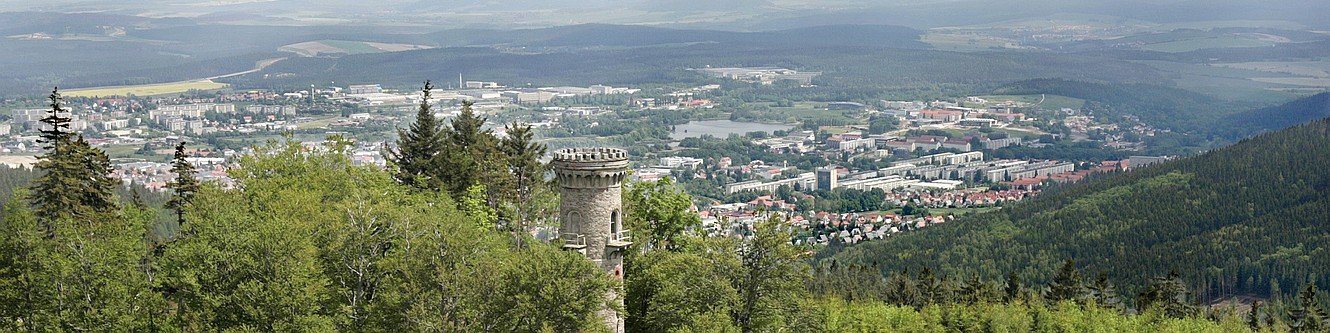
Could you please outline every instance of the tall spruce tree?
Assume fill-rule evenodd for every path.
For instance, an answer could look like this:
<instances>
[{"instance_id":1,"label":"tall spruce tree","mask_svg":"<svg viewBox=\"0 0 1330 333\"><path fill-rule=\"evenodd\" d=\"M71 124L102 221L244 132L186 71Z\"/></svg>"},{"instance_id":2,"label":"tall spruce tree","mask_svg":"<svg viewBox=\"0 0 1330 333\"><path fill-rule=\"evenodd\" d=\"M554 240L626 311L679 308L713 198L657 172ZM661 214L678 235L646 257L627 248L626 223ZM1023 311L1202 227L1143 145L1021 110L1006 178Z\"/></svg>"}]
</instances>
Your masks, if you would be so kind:
<instances>
[{"instance_id":1,"label":"tall spruce tree","mask_svg":"<svg viewBox=\"0 0 1330 333\"><path fill-rule=\"evenodd\" d=\"M200 183L195 174L195 168L186 158L185 148L186 142L180 142L175 148L171 171L176 174L175 179L167 185L174 191L172 198L167 203L167 208L174 210L176 214L178 224L182 226L186 223L184 216L186 206L193 201L194 196L200 190Z\"/></svg>"},{"instance_id":2,"label":"tall spruce tree","mask_svg":"<svg viewBox=\"0 0 1330 333\"><path fill-rule=\"evenodd\" d=\"M77 174L81 182L81 191L80 202L83 207L90 209L92 213L105 213L114 211L118 209L118 202L115 196L116 186L120 185L118 180L109 176L113 169L108 156L100 149L94 148L85 140L83 136L79 135L73 145L75 157L81 167Z\"/></svg>"},{"instance_id":3,"label":"tall spruce tree","mask_svg":"<svg viewBox=\"0 0 1330 333\"><path fill-rule=\"evenodd\" d=\"M1121 300L1115 287L1109 280L1107 274L1101 272L1094 281L1086 286L1086 290L1090 299L1094 300L1095 304L1104 307L1119 309L1121 306Z\"/></svg>"},{"instance_id":4,"label":"tall spruce tree","mask_svg":"<svg viewBox=\"0 0 1330 333\"><path fill-rule=\"evenodd\" d=\"M85 196L85 184L88 180L85 176L88 172L81 146L73 140L74 134L68 130L71 118L66 116L62 98L57 88L48 96L50 109L45 117L39 120L42 124L39 143L43 144L46 151L34 166L40 175L34 182L29 200L33 208L35 216L49 238L56 237L57 221L83 215L92 212L83 204L89 200Z\"/></svg>"},{"instance_id":5,"label":"tall spruce tree","mask_svg":"<svg viewBox=\"0 0 1330 333\"><path fill-rule=\"evenodd\" d=\"M534 141L534 132L531 126L513 122L505 127L507 135L500 142L500 150L506 155L508 169L512 176L513 186L512 193L517 216L513 219L523 224L537 218L533 214L539 212L538 207L534 207L533 198L536 194L546 189L545 174L549 167L538 159L546 154L547 146Z\"/></svg>"},{"instance_id":6,"label":"tall spruce tree","mask_svg":"<svg viewBox=\"0 0 1330 333\"><path fill-rule=\"evenodd\" d=\"M1298 303L1297 307L1290 310L1289 317L1292 322L1289 326L1293 332L1324 332L1330 329L1330 323L1327 323L1327 316L1320 304L1317 294L1318 292L1314 284L1308 284L1302 291L1298 293Z\"/></svg>"},{"instance_id":7,"label":"tall spruce tree","mask_svg":"<svg viewBox=\"0 0 1330 333\"><path fill-rule=\"evenodd\" d=\"M1167 316L1175 318L1182 318L1193 315L1197 312L1198 308L1191 303L1191 298L1189 289L1176 270L1172 270L1166 277L1155 277L1148 287L1137 296L1137 307L1142 310L1151 309L1157 309Z\"/></svg>"},{"instance_id":8,"label":"tall spruce tree","mask_svg":"<svg viewBox=\"0 0 1330 333\"><path fill-rule=\"evenodd\" d=\"M1046 298L1052 301L1077 300L1083 293L1084 286L1080 274L1072 260L1066 260L1055 274L1048 288Z\"/></svg>"},{"instance_id":9,"label":"tall spruce tree","mask_svg":"<svg viewBox=\"0 0 1330 333\"><path fill-rule=\"evenodd\" d=\"M1014 272L1009 274L1004 287L1004 295L1003 300L1006 302L1013 302L1023 297L1025 293L1023 283L1019 277Z\"/></svg>"},{"instance_id":10,"label":"tall spruce tree","mask_svg":"<svg viewBox=\"0 0 1330 333\"><path fill-rule=\"evenodd\" d=\"M443 157L435 174L443 180L444 186L452 197L457 198L463 197L472 186L483 182L486 190L486 204L492 208L498 209L504 201L512 197L511 174L507 168L507 160L499 148L498 140L491 131L482 128L487 119L474 113L472 102L464 100L460 114L451 121L450 126L443 129L444 137L442 147ZM502 216L504 211L499 210Z\"/></svg>"},{"instance_id":11,"label":"tall spruce tree","mask_svg":"<svg viewBox=\"0 0 1330 333\"><path fill-rule=\"evenodd\" d=\"M397 149L388 151L388 160L394 176L398 181L418 188L437 191L445 188L438 174L439 170L439 156L443 149L443 125L435 116L430 105L431 91L433 87L430 81L425 81L422 91L422 97L414 123L407 129L398 129Z\"/></svg>"}]
</instances>

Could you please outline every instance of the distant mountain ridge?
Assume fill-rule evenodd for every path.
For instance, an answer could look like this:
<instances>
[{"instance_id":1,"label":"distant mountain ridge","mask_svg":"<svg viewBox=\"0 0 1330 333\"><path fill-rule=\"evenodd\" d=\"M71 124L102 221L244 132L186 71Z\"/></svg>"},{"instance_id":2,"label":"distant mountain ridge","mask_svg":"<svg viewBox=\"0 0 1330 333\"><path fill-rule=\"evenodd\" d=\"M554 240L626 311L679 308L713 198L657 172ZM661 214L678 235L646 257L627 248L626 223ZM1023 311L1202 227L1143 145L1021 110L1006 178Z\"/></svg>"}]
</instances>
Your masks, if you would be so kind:
<instances>
[{"instance_id":1,"label":"distant mountain ridge","mask_svg":"<svg viewBox=\"0 0 1330 333\"><path fill-rule=\"evenodd\" d=\"M595 24L574 25L535 29L497 30L461 29L445 30L431 34L427 38L443 46L484 46L495 45L553 47L583 47L606 46L635 47L672 44L701 43L716 43L748 46L755 45L796 47L815 46L852 45L917 49L927 49L929 45L919 41L920 31L906 27L879 25L834 25L759 32L733 32L729 31L674 29L646 26Z\"/></svg>"},{"instance_id":2,"label":"distant mountain ridge","mask_svg":"<svg viewBox=\"0 0 1330 333\"><path fill-rule=\"evenodd\" d=\"M1330 92L1325 92L1301 99L1282 105L1242 112L1229 115L1222 119L1226 126L1235 130L1227 135L1231 137L1238 137L1275 129L1279 129L1318 119L1330 117Z\"/></svg>"}]
</instances>

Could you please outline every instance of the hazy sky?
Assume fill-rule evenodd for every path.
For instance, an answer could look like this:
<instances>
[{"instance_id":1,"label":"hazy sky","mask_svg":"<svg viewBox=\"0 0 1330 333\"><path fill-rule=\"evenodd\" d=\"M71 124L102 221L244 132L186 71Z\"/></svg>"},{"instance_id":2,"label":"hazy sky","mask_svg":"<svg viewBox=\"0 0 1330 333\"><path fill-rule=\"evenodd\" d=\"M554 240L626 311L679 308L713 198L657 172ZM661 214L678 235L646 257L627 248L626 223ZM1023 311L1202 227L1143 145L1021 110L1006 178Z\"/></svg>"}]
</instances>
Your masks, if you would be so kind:
<instances>
[{"instance_id":1,"label":"hazy sky","mask_svg":"<svg viewBox=\"0 0 1330 333\"><path fill-rule=\"evenodd\" d=\"M471 25L525 27L596 23L669 25L730 27L735 29L846 23L907 25L918 28L983 23L1069 13L1102 15L1154 22L1249 20L1288 21L1318 27L1330 26L1330 1L1320 0L911 0L511 0L99 0L0 0L0 11L24 11L99 12L157 17L204 17L215 23L252 24L393 24L463 27Z\"/></svg>"}]
</instances>

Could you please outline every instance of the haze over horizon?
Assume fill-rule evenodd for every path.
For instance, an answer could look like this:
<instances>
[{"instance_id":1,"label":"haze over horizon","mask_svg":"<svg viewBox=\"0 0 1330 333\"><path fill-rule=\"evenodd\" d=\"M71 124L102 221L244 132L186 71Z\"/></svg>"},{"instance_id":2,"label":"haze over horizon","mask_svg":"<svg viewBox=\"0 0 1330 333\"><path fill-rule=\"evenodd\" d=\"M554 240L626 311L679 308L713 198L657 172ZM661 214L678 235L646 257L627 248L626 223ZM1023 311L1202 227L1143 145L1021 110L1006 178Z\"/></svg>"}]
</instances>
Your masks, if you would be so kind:
<instances>
[{"instance_id":1,"label":"haze over horizon","mask_svg":"<svg viewBox=\"0 0 1330 333\"><path fill-rule=\"evenodd\" d=\"M1319 28L1330 28L1321 14L1330 13L1330 3L1311 0L1282 0L1254 2L1239 0L1200 1L1188 0L1146 1L1131 0L1097 1L1006 0L998 1L957 0L908 0L886 1L850 0L823 1L775 0L639 0L621 1L599 0L518 0L514 1L464 0L439 1L395 0L368 2L348 0L317 1L313 0L146 0L142 1L70 0L41 1L2 0L0 6L8 11L91 12L161 18L186 18L215 23L270 25L398 25L452 28L530 28L593 23L647 25L682 28L738 30L760 30L834 24L872 24L899 25L921 28L981 24L1062 15L1092 15L1154 23L1218 21L1246 21L1250 24L1272 24L1276 22Z\"/></svg>"}]
</instances>

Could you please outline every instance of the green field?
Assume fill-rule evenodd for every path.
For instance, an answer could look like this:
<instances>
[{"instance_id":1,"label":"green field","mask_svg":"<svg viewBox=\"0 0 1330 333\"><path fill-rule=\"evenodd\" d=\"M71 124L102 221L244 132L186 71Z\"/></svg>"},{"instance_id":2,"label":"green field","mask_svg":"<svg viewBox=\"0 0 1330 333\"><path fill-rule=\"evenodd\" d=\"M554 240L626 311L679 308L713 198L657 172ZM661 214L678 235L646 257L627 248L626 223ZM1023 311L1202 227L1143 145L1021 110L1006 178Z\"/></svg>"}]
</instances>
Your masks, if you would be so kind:
<instances>
[{"instance_id":1,"label":"green field","mask_svg":"<svg viewBox=\"0 0 1330 333\"><path fill-rule=\"evenodd\" d=\"M322 40L320 43L343 50L349 54L356 54L379 53L385 52L385 51L370 45L365 42L359 41L331 40Z\"/></svg>"},{"instance_id":2,"label":"green field","mask_svg":"<svg viewBox=\"0 0 1330 333\"><path fill-rule=\"evenodd\" d=\"M1300 76L1317 77L1321 78L1330 77L1330 60L1323 60L1319 61L1272 62L1254 62L1236 63L1216 64L1213 66L1220 67L1242 69L1257 71L1265 73L1280 73ZM1269 76L1267 75L1252 75L1255 76Z\"/></svg>"},{"instance_id":3,"label":"green field","mask_svg":"<svg viewBox=\"0 0 1330 333\"><path fill-rule=\"evenodd\" d=\"M1253 81L1279 84L1286 85L1291 85L1313 87L1330 87L1330 78L1321 78L1303 77L1299 78L1281 77L1271 77L1269 78L1252 78Z\"/></svg>"},{"instance_id":4,"label":"green field","mask_svg":"<svg viewBox=\"0 0 1330 333\"><path fill-rule=\"evenodd\" d=\"M801 120L806 119L826 119L853 122L854 119L845 115L844 111L836 110L829 110L825 109L827 103L803 102L796 102L793 107L779 107L771 106L769 112L761 113L761 117L765 120L777 121L787 123L796 123Z\"/></svg>"},{"instance_id":5,"label":"green field","mask_svg":"<svg viewBox=\"0 0 1330 333\"><path fill-rule=\"evenodd\" d=\"M1231 35L1183 40L1172 41L1145 45L1140 48L1151 51L1176 53L1193 51L1202 49L1221 48L1262 47L1272 46L1276 44L1275 42L1253 38L1245 36Z\"/></svg>"},{"instance_id":6,"label":"green field","mask_svg":"<svg viewBox=\"0 0 1330 333\"><path fill-rule=\"evenodd\" d=\"M187 92L193 90L214 90L228 87L229 85L222 83L217 83L210 80L198 80L194 81L186 81L167 83L138 85L103 87L87 88L67 90L61 92L64 96L85 97L94 97L123 96L131 94L138 96L146 96L172 94Z\"/></svg>"}]
</instances>

